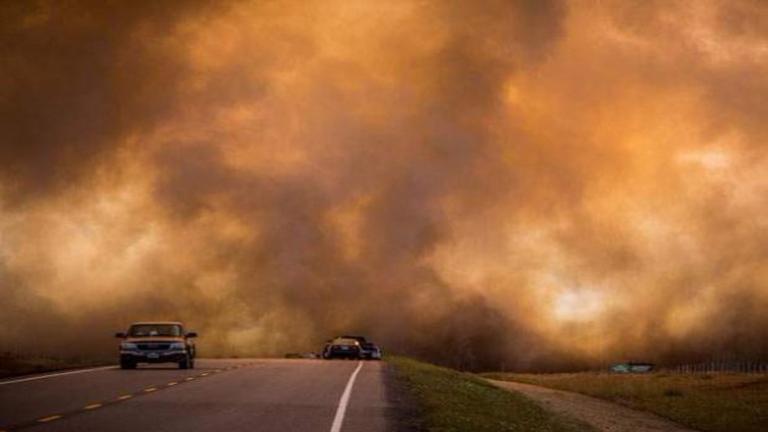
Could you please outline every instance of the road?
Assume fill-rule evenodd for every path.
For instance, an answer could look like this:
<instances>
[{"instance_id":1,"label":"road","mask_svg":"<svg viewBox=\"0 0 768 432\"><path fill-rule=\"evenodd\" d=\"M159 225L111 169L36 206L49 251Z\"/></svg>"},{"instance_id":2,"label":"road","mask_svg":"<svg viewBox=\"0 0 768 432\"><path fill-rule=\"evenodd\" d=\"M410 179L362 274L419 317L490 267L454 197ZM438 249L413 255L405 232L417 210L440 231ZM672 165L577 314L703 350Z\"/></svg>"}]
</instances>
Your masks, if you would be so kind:
<instances>
[{"instance_id":1,"label":"road","mask_svg":"<svg viewBox=\"0 0 768 432\"><path fill-rule=\"evenodd\" d=\"M136 370L123 370L113 367L84 370L70 373L0 381L0 432L21 430L38 431L185 431L284 431L375 432L396 430L397 414L390 393L385 362L263 359L199 360L195 370L179 370L170 366L142 367Z\"/></svg>"}]
</instances>

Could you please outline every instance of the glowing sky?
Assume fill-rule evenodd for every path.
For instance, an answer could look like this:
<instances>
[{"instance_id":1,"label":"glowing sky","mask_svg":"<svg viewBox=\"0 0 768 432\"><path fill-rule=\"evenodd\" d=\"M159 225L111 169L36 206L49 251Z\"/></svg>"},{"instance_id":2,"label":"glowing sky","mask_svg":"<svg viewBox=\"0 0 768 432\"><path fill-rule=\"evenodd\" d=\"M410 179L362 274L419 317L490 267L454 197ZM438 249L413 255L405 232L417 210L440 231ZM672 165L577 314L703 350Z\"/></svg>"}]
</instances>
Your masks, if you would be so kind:
<instances>
[{"instance_id":1,"label":"glowing sky","mask_svg":"<svg viewBox=\"0 0 768 432\"><path fill-rule=\"evenodd\" d=\"M766 357L768 348L768 4L763 1L550 1L94 2L5 2L0 8L0 234L0 345L35 351L60 350L89 333L109 334L138 319L183 319L208 336L200 342L213 352L262 355L312 349L337 332L362 332L389 348L469 367L556 367L631 358L670 362L713 357Z\"/></svg>"}]
</instances>

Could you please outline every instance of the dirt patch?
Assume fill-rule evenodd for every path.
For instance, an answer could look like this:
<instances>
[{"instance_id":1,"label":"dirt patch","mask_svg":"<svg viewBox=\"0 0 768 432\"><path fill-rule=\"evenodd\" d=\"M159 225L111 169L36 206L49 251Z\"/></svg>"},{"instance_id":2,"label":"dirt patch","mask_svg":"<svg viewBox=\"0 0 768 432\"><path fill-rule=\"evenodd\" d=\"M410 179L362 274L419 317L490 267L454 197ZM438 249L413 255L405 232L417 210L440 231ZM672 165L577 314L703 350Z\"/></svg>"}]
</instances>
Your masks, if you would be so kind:
<instances>
[{"instance_id":1,"label":"dirt patch","mask_svg":"<svg viewBox=\"0 0 768 432\"><path fill-rule=\"evenodd\" d=\"M591 425L600 431L609 432L696 432L650 413L631 409L617 404L576 393L553 389L527 384L505 381L487 380L495 385L505 389L521 393L535 401L550 411L576 418Z\"/></svg>"},{"instance_id":2,"label":"dirt patch","mask_svg":"<svg viewBox=\"0 0 768 432\"><path fill-rule=\"evenodd\" d=\"M725 388L728 389L739 389L762 390L768 390L768 377L762 378L751 381L736 384Z\"/></svg>"}]
</instances>

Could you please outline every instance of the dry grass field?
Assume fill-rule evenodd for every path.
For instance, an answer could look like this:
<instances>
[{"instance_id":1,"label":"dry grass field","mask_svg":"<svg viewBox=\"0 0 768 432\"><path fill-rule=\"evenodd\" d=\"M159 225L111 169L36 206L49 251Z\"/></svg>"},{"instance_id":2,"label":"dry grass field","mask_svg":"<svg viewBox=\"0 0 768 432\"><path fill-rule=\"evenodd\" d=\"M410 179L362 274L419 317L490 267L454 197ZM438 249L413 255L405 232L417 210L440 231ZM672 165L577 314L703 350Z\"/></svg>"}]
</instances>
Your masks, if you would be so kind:
<instances>
[{"instance_id":1,"label":"dry grass field","mask_svg":"<svg viewBox=\"0 0 768 432\"><path fill-rule=\"evenodd\" d=\"M686 426L708 432L765 432L768 428L768 375L731 373L715 374L667 374L663 373L643 374L578 373L566 374L526 374L488 373L482 375L492 379L522 382L581 393L615 402L634 408L652 412Z\"/></svg>"}]
</instances>

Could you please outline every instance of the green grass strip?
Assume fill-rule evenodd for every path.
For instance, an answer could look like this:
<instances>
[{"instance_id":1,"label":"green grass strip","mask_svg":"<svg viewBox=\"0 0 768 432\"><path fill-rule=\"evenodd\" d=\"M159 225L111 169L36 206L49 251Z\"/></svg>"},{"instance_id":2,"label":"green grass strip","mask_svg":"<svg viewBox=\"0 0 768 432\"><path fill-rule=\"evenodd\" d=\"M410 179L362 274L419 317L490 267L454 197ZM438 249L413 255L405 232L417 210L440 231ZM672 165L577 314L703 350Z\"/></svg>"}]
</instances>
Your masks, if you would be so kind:
<instances>
[{"instance_id":1,"label":"green grass strip","mask_svg":"<svg viewBox=\"0 0 768 432\"><path fill-rule=\"evenodd\" d=\"M402 357L388 357L387 361L394 366L397 379L418 407L420 429L432 432L474 432L531 431L550 432L593 431L594 429L584 424L547 411L523 395L498 388L473 375L444 368Z\"/></svg>"}]
</instances>

